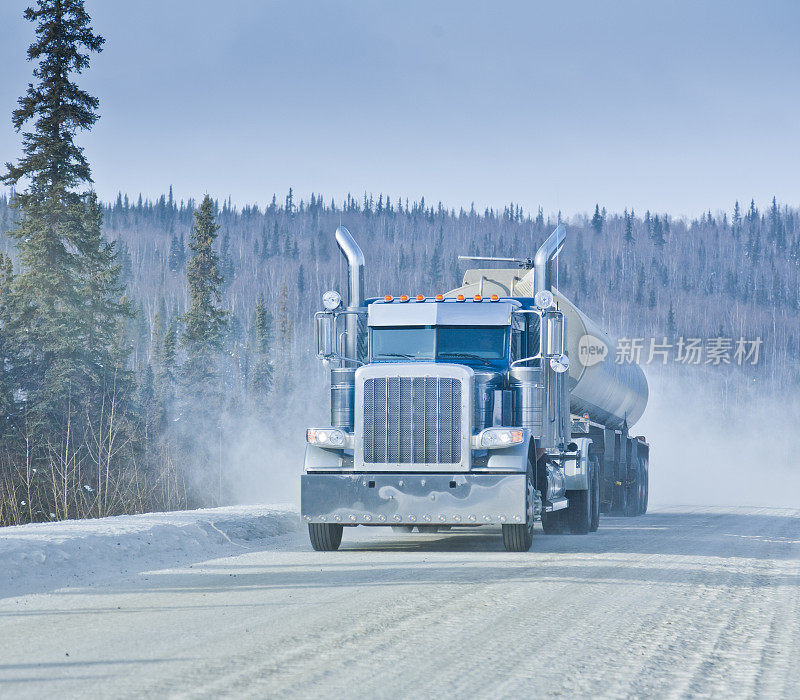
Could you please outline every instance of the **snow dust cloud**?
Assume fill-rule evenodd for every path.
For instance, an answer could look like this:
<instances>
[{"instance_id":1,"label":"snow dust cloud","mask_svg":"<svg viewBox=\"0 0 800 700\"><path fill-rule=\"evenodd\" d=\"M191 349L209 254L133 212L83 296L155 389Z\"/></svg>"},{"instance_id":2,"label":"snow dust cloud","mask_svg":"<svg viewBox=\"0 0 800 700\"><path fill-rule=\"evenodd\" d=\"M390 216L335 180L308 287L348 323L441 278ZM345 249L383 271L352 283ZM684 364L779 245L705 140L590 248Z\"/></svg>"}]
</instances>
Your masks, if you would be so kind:
<instances>
[{"instance_id":1,"label":"snow dust cloud","mask_svg":"<svg viewBox=\"0 0 800 700\"><path fill-rule=\"evenodd\" d=\"M631 430L632 435L645 435L651 447L650 474L650 503L654 505L688 505L797 507L800 502L800 432L797 417L800 413L800 400L794 396L779 397L764 393L758 382L700 368L687 368L682 374L660 373L645 367L651 395L644 416ZM298 388L298 395L283 404L285 409L266 422L254 421L244 427L223 459L234 502L246 504L298 502L305 446L305 430L308 426L329 424L327 382L316 373L309 373L308 382Z\"/></svg>"},{"instance_id":2,"label":"snow dust cloud","mask_svg":"<svg viewBox=\"0 0 800 700\"><path fill-rule=\"evenodd\" d=\"M699 368L688 368L682 376L648 373L650 397L644 417L630 430L633 435L645 435L651 446L650 471L650 504L798 507L800 501L800 464L797 459L800 443L798 427L798 397L791 395L782 397L766 393L753 378L718 377ZM696 369L696 376L688 372Z\"/></svg>"},{"instance_id":3,"label":"snow dust cloud","mask_svg":"<svg viewBox=\"0 0 800 700\"><path fill-rule=\"evenodd\" d=\"M275 407L267 419L252 418L239 430L237 438L228 448L225 458L227 478L234 504L249 504L300 503L300 477L303 471L307 427L330 425L328 373L310 368L299 374L290 397L274 400Z\"/></svg>"}]
</instances>

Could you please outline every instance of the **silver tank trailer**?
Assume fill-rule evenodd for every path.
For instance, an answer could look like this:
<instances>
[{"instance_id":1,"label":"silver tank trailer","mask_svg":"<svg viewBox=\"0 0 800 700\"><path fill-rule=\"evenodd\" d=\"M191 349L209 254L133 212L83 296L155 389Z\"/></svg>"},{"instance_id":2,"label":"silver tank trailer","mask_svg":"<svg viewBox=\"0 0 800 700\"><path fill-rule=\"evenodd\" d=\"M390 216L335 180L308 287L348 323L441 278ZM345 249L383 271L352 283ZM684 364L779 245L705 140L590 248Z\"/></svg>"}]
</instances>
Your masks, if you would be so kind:
<instances>
[{"instance_id":1,"label":"silver tank trailer","mask_svg":"<svg viewBox=\"0 0 800 700\"><path fill-rule=\"evenodd\" d=\"M641 418L648 401L648 385L642 369L634 363L616 363L615 345L605 332L557 290L553 290L559 310L563 312L567 321L567 351L570 358L569 377L570 409L573 414L582 415L588 414L591 420L611 428L620 429L626 424L629 428ZM589 346L602 347L596 341L602 342L606 349L604 358L595 364L585 364L586 355L585 350ZM584 357L580 353L581 340L588 335L583 345Z\"/></svg>"}]
</instances>

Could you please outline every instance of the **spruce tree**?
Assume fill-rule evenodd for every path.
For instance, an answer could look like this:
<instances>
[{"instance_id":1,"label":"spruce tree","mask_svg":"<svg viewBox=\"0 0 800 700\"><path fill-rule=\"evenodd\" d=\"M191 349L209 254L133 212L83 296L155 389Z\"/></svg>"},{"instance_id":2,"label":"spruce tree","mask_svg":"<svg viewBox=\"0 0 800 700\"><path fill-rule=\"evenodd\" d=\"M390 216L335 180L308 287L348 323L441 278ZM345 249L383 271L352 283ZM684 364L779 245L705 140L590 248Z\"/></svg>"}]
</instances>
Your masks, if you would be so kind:
<instances>
[{"instance_id":1,"label":"spruce tree","mask_svg":"<svg viewBox=\"0 0 800 700\"><path fill-rule=\"evenodd\" d=\"M0 417L9 416L13 409L15 384L13 376L13 365L11 361L9 344L5 332L8 296L8 292L13 282L13 268L11 258L0 251ZM5 420L0 420L0 440L4 437L7 428Z\"/></svg>"},{"instance_id":2,"label":"spruce tree","mask_svg":"<svg viewBox=\"0 0 800 700\"><path fill-rule=\"evenodd\" d=\"M171 272L176 273L181 272L185 264L183 244L175 234L173 234L171 239L168 260L169 268Z\"/></svg>"},{"instance_id":3,"label":"spruce tree","mask_svg":"<svg viewBox=\"0 0 800 700\"><path fill-rule=\"evenodd\" d=\"M254 322L253 321L252 364L249 374L249 387L251 394L251 403L258 413L263 415L267 407L266 400L272 389L273 381L273 366L270 358L272 325L272 319L265 305L263 296L259 296L255 309Z\"/></svg>"},{"instance_id":4,"label":"spruce tree","mask_svg":"<svg viewBox=\"0 0 800 700\"><path fill-rule=\"evenodd\" d=\"M627 245L631 245L635 242L635 238L633 235L633 220L634 216L633 211L629 215L626 210L624 214L624 234L623 239Z\"/></svg>"},{"instance_id":5,"label":"spruce tree","mask_svg":"<svg viewBox=\"0 0 800 700\"><path fill-rule=\"evenodd\" d=\"M595 234L599 236L602 232L604 221L604 217L601 213L599 208L599 204L596 204L595 211L591 221L591 225L593 230Z\"/></svg>"},{"instance_id":6,"label":"spruce tree","mask_svg":"<svg viewBox=\"0 0 800 700\"><path fill-rule=\"evenodd\" d=\"M186 353L186 360L183 366L183 380L192 391L200 391L218 377L219 356L222 351L227 327L227 312L221 308L221 292L224 280L220 270L219 256L213 248L219 226L215 223L214 206L210 197L206 195L197 211L189 245L192 255L187 265L187 277L190 300L189 308L182 319L186 327L181 340Z\"/></svg>"},{"instance_id":7,"label":"spruce tree","mask_svg":"<svg viewBox=\"0 0 800 700\"><path fill-rule=\"evenodd\" d=\"M103 398L113 391L116 400L127 385L127 374L122 370L128 351L119 336L131 308L124 298L115 246L101 235L102 210L91 188L91 170L82 148L75 143L76 132L90 130L97 119L98 99L79 88L73 78L89 66L90 54L101 51L104 40L93 31L82 0L38 0L36 7L25 10L24 18L36 24L36 39L28 50L28 59L35 62L34 79L12 114L13 127L22 134L22 157L14 164L8 162L0 181L12 187L24 182L28 188L14 194L13 205L19 216L10 234L17 244L20 269L7 294L7 315L3 330L11 349L19 387L26 396L38 430L53 432L75 416L92 424L102 417ZM52 434L42 437L40 444L52 443ZM69 435L80 440L73 424Z\"/></svg>"},{"instance_id":8,"label":"spruce tree","mask_svg":"<svg viewBox=\"0 0 800 700\"><path fill-rule=\"evenodd\" d=\"M652 221L652 226L651 237L655 245L660 248L664 246L666 241L664 235L664 230L662 222L657 214Z\"/></svg>"}]
</instances>

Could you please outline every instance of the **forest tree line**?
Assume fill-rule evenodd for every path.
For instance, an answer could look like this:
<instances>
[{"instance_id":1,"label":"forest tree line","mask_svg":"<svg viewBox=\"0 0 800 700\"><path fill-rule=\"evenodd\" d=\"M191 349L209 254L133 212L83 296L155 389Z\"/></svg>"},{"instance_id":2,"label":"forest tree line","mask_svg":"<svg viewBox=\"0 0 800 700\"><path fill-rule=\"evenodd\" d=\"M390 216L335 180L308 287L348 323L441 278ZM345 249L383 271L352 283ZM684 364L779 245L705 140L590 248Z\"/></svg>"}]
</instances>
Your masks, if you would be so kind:
<instances>
[{"instance_id":1,"label":"forest tree line","mask_svg":"<svg viewBox=\"0 0 800 700\"><path fill-rule=\"evenodd\" d=\"M458 286L465 266L457 261L458 253L529 257L558 221L510 204L503 211L447 210L443 207L367 195L337 203L318 195L298 201L291 192L263 208L253 205L237 209L229 200L205 200L206 216L219 230L212 243L218 272L219 308L224 317L214 348L214 379L204 384L188 370L187 314L191 308L191 287L186 281L198 203L174 201L168 192L154 202L123 197L101 206L104 236L116 243L117 262L130 311L120 340L125 361L124 416L124 447L118 454L118 500L101 509L93 500L103 475L94 468L77 484L84 512L92 514L225 503L232 497L227 461L230 445L242 441L242 434L285 428L287 440L302 441L302 432L286 416L312 414L325 421L326 375L314 357L312 317L326 288L344 289L345 267L332 235L341 218L365 250L367 295L433 293ZM611 214L597 207L594 215L567 219L569 237L559 265L559 287L614 335L649 337L729 336L764 339L759 366L696 368L699 382L704 370L758 378L761 387L783 389L800 384L797 361L800 322L800 214L773 201L764 213L751 203L745 209L735 204L730 214L706 214L690 222L651 212ZM2 459L5 473L26 474L21 433L16 441L5 435ZM0 221L12 229L15 213L4 196L0 201ZM38 518L80 514L67 508L38 512ZM41 481L53 483L52 456ZM37 518L31 511L15 513L14 520ZM27 475L21 499L30 503ZM10 257L15 254L12 240L3 240ZM726 400L738 402L742 395L733 390Z\"/></svg>"}]
</instances>

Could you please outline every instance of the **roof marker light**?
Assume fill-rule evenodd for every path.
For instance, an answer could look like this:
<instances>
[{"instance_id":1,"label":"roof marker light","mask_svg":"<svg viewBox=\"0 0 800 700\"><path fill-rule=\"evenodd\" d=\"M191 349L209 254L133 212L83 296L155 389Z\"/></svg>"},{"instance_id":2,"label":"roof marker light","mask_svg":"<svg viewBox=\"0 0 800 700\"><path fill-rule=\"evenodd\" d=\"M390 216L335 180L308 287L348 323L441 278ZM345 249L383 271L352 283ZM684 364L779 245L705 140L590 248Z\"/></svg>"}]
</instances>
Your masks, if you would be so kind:
<instances>
[{"instance_id":1,"label":"roof marker light","mask_svg":"<svg viewBox=\"0 0 800 700\"><path fill-rule=\"evenodd\" d=\"M500 299L499 298L497 294L492 294L490 298L490 299L492 302L496 302Z\"/></svg>"},{"instance_id":2,"label":"roof marker light","mask_svg":"<svg viewBox=\"0 0 800 700\"><path fill-rule=\"evenodd\" d=\"M460 302L464 302L465 300L465 298L463 294L458 294L456 298L457 301Z\"/></svg>"},{"instance_id":3,"label":"roof marker light","mask_svg":"<svg viewBox=\"0 0 800 700\"><path fill-rule=\"evenodd\" d=\"M403 302L407 302L409 299L410 298L406 295L404 294L400 296L400 301Z\"/></svg>"},{"instance_id":4,"label":"roof marker light","mask_svg":"<svg viewBox=\"0 0 800 700\"><path fill-rule=\"evenodd\" d=\"M479 294L475 294L473 300L474 298L474 301L478 302L482 301L482 296Z\"/></svg>"},{"instance_id":5,"label":"roof marker light","mask_svg":"<svg viewBox=\"0 0 800 700\"><path fill-rule=\"evenodd\" d=\"M424 300L425 297L421 294L418 294L417 296L416 294L416 301L419 302L425 301Z\"/></svg>"},{"instance_id":6,"label":"roof marker light","mask_svg":"<svg viewBox=\"0 0 800 700\"><path fill-rule=\"evenodd\" d=\"M391 295L387 295L384 297L384 301L387 302L391 302L393 301L393 297Z\"/></svg>"},{"instance_id":7,"label":"roof marker light","mask_svg":"<svg viewBox=\"0 0 800 700\"><path fill-rule=\"evenodd\" d=\"M442 294L438 294L435 296L435 300L439 302L443 301L444 299L444 298Z\"/></svg>"}]
</instances>

